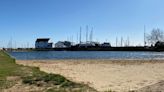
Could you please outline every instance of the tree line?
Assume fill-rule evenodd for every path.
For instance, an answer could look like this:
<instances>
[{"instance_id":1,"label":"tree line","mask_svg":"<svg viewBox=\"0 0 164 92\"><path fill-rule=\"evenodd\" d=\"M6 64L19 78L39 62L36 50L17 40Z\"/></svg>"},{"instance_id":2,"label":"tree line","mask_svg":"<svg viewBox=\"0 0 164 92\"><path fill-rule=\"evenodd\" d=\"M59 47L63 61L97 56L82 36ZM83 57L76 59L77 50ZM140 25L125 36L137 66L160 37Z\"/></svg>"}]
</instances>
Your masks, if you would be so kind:
<instances>
[{"instance_id":1,"label":"tree line","mask_svg":"<svg viewBox=\"0 0 164 92\"><path fill-rule=\"evenodd\" d=\"M158 42L164 42L164 34L163 30L162 30L158 28L155 29L154 29L148 34L146 34L146 44L150 46L156 46L154 45Z\"/></svg>"}]
</instances>

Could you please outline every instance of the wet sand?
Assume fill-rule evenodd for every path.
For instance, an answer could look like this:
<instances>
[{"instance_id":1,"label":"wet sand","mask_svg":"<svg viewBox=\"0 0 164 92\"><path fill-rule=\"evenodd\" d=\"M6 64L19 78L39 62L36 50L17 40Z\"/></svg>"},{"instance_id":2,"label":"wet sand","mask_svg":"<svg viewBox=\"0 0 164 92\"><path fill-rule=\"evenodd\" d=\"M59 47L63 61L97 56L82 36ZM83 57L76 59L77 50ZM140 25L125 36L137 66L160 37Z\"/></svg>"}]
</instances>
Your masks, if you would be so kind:
<instances>
[{"instance_id":1,"label":"wet sand","mask_svg":"<svg viewBox=\"0 0 164 92\"><path fill-rule=\"evenodd\" d=\"M127 92L131 90L145 90L142 88L158 83L163 80L164 80L164 61L156 60L30 60L17 60L16 62L23 65L40 67L41 71L46 71L44 72L51 73L60 74L66 77L71 80L76 82L88 84L90 86L98 90L99 91L108 91L110 90L120 92Z\"/></svg>"}]
</instances>

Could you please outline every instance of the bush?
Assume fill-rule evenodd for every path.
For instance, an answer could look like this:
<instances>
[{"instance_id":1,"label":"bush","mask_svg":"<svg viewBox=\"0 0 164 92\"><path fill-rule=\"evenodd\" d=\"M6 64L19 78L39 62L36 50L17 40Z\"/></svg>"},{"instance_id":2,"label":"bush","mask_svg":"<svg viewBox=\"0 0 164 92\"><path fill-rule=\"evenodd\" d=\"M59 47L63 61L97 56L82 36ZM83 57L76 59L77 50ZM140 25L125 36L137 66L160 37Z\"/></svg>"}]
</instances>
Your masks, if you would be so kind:
<instances>
[{"instance_id":1,"label":"bush","mask_svg":"<svg viewBox=\"0 0 164 92\"><path fill-rule=\"evenodd\" d=\"M45 83L46 82L51 82L55 85L59 85L66 81L67 80L63 77L59 75L53 74L47 74L49 75L45 75L43 78Z\"/></svg>"},{"instance_id":2,"label":"bush","mask_svg":"<svg viewBox=\"0 0 164 92\"><path fill-rule=\"evenodd\" d=\"M32 76L27 76L29 77L24 77L23 79L23 83L26 84L31 84L29 85L35 84L35 82Z\"/></svg>"},{"instance_id":3,"label":"bush","mask_svg":"<svg viewBox=\"0 0 164 92\"><path fill-rule=\"evenodd\" d=\"M60 86L65 88L69 87L74 88L82 87L82 85L80 84L69 81L66 81Z\"/></svg>"},{"instance_id":4,"label":"bush","mask_svg":"<svg viewBox=\"0 0 164 92\"><path fill-rule=\"evenodd\" d=\"M60 85L64 83L66 80L67 82L66 78L63 77L59 75L53 74L43 74L45 75L41 75L35 76L34 75L32 76L24 77L23 79L23 83L26 84L30 84L30 85L34 84L38 84L38 82L43 82L55 85Z\"/></svg>"}]
</instances>

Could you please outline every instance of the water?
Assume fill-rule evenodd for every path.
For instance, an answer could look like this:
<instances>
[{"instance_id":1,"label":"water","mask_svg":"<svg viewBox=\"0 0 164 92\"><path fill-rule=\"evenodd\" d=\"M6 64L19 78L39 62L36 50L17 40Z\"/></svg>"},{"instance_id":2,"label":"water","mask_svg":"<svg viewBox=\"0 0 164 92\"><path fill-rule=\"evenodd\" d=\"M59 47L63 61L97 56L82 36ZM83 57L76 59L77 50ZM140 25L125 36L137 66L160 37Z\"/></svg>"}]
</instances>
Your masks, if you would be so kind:
<instances>
[{"instance_id":1,"label":"water","mask_svg":"<svg viewBox=\"0 0 164 92\"><path fill-rule=\"evenodd\" d=\"M45 60L49 59L47 60L56 59L163 59L164 61L164 52L128 52L122 51L118 52L110 51L33 51L31 52L10 52L9 54L18 60L39 60L43 59Z\"/></svg>"}]
</instances>

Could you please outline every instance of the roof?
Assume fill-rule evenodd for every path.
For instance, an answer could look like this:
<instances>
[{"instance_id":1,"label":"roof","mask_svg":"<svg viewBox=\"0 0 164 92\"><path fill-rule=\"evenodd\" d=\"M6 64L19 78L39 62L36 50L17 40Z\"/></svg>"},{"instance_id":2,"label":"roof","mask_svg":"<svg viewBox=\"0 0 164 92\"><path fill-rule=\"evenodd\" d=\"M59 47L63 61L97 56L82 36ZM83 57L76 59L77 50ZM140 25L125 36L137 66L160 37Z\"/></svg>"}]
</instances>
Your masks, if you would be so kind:
<instances>
[{"instance_id":1,"label":"roof","mask_svg":"<svg viewBox=\"0 0 164 92\"><path fill-rule=\"evenodd\" d=\"M49 41L51 39L49 38L39 38L35 41L37 42L44 41Z\"/></svg>"}]
</instances>

